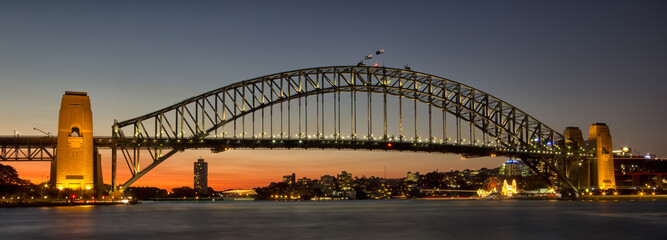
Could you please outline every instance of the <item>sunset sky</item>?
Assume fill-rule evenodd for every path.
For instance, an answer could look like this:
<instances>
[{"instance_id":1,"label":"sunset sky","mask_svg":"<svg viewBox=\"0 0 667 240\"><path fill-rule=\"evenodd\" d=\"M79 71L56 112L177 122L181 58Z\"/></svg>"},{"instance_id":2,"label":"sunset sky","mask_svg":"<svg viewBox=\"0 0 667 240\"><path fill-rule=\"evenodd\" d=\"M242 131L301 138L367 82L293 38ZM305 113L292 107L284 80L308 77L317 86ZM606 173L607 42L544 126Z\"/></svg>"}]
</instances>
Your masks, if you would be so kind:
<instances>
[{"instance_id":1,"label":"sunset sky","mask_svg":"<svg viewBox=\"0 0 667 240\"><path fill-rule=\"evenodd\" d=\"M247 1L231 3L216 1L0 1L0 135L41 135L34 127L56 134L61 95L66 91L86 91L91 98L94 120L94 136L109 136L114 118L121 121L157 110L193 96L237 82L269 74L311 67L355 64L364 56L379 49L385 49L384 62L386 66L400 68L409 64L413 70L451 79L486 92L510 103L560 132L568 126L579 126L587 136L588 127L596 121L609 124L615 148L629 146L638 154L650 153L667 157L665 120L667 116L665 93L667 84L667 1L474 1L408 1L397 3L377 1ZM215 154L202 150L190 150L176 154L133 185L168 188L192 185L193 162L201 156L209 162L209 185L217 190L263 186L295 171L297 177L318 178L325 174L333 175L345 170L356 176L385 176L392 178L404 177L407 171L428 171L500 166L507 158L462 159L452 154L404 153L372 151L276 150L235 150ZM22 177L37 183L47 179L50 170L47 162L2 162L16 167ZM105 183L110 183L110 150L102 150ZM119 182L126 180L129 172L124 162L119 162Z\"/></svg>"}]
</instances>

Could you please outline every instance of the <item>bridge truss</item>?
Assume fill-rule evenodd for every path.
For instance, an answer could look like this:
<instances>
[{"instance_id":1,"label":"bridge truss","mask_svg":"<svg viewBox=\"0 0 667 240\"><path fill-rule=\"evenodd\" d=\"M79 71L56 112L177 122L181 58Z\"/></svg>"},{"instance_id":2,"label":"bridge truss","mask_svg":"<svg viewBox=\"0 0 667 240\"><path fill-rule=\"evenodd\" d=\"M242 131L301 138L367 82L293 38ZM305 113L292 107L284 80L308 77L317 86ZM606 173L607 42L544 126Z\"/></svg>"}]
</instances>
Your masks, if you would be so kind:
<instances>
[{"instance_id":1,"label":"bridge truss","mask_svg":"<svg viewBox=\"0 0 667 240\"><path fill-rule=\"evenodd\" d=\"M127 187L158 165L179 151L200 146L218 152L233 148L371 149L456 153L469 157L480 156L508 156L520 158L535 172L554 185L575 188L567 179L568 166L572 165L574 159L587 155L579 149L572 150L566 146L564 137L535 118L508 103L484 92L452 80L407 69L361 66L336 66L296 70L269 75L240 82L195 96L168 107L136 118L114 123L112 153L112 186L116 187L116 159L121 155L133 176L121 186ZM147 167L141 168L141 162L147 162Z\"/></svg>"},{"instance_id":2,"label":"bridge truss","mask_svg":"<svg viewBox=\"0 0 667 240\"><path fill-rule=\"evenodd\" d=\"M55 160L56 145L57 139L54 137L27 137L23 136L19 137L15 136L5 136L0 138L0 161L51 161Z\"/></svg>"}]
</instances>

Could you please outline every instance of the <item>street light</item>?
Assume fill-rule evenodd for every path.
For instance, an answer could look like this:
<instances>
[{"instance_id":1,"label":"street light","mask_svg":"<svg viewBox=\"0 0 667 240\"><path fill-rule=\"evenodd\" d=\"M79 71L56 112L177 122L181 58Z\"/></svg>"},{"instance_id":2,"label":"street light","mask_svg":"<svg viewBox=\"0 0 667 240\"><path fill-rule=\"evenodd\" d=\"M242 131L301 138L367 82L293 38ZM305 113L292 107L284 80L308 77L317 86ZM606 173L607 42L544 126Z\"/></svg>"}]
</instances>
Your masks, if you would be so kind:
<instances>
[{"instance_id":1,"label":"street light","mask_svg":"<svg viewBox=\"0 0 667 240\"><path fill-rule=\"evenodd\" d=\"M35 127L33 129L42 133L46 135L48 136L46 137L50 137L53 135L49 132L42 131L42 130Z\"/></svg>"}]
</instances>

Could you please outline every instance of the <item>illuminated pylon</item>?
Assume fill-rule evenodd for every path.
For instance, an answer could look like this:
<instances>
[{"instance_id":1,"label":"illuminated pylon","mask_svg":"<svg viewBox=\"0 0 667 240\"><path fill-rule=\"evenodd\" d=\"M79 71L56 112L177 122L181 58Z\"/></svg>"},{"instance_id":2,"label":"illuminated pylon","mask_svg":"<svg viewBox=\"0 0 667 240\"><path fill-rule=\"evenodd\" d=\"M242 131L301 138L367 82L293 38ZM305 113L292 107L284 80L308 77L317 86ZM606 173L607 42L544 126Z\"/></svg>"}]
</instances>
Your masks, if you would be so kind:
<instances>
[{"instance_id":1,"label":"illuminated pylon","mask_svg":"<svg viewBox=\"0 0 667 240\"><path fill-rule=\"evenodd\" d=\"M595 123L590 127L588 140L595 144L596 156L593 162L593 169L591 179L591 185L596 186L603 190L616 188L614 171L612 139L610 133L609 127L604 123Z\"/></svg>"},{"instance_id":2,"label":"illuminated pylon","mask_svg":"<svg viewBox=\"0 0 667 240\"><path fill-rule=\"evenodd\" d=\"M71 189L75 190L99 192L103 190L102 177L102 173L100 163L100 156L94 147L93 140L92 114L90 100L89 96L84 92L75 92L67 91L62 98L61 106L59 114L58 129L57 151L56 160L52 162L51 171L51 185L61 189Z\"/></svg>"}]
</instances>

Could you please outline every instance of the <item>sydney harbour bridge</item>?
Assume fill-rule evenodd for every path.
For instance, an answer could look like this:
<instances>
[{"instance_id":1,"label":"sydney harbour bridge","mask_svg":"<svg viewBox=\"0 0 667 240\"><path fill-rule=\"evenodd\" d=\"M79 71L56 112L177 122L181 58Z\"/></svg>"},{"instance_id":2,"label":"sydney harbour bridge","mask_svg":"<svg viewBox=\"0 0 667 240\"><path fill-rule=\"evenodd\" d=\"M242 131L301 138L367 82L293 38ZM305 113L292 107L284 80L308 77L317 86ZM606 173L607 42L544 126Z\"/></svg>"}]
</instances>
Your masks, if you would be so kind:
<instances>
[{"instance_id":1,"label":"sydney harbour bridge","mask_svg":"<svg viewBox=\"0 0 667 240\"><path fill-rule=\"evenodd\" d=\"M198 95L145 115L123 121L113 121L111 137L93 137L94 148L111 148L112 187L114 191L126 188L164 161L185 149L208 149L219 152L235 149L307 149L405 151L460 154L465 158L492 156L502 156L520 159L550 185L564 192L574 193L578 191L572 179L578 167L596 157L596 150L576 144L534 117L510 104L481 90L441 77L405 69L359 65L310 68L278 73L239 82ZM17 137L0 139L1 150L0 159L6 161L37 160L56 161L57 137ZM119 165L127 167L132 176L121 183L115 178Z\"/></svg>"}]
</instances>

